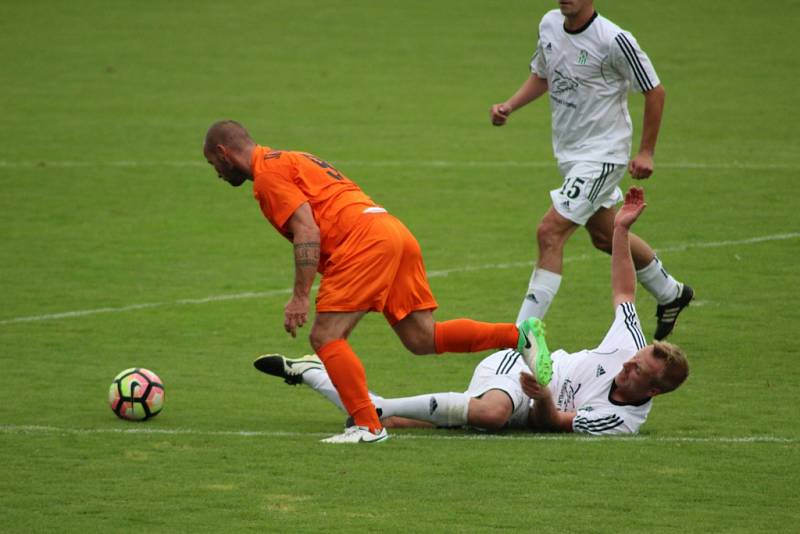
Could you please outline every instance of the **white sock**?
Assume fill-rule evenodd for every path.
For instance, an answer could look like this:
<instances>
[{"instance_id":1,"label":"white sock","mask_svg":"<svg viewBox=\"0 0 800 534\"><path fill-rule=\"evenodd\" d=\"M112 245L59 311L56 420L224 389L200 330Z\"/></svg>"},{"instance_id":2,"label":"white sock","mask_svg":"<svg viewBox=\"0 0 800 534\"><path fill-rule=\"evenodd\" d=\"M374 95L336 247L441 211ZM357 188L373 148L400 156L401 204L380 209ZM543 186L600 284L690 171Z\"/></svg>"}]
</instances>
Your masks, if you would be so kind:
<instances>
[{"instance_id":1,"label":"white sock","mask_svg":"<svg viewBox=\"0 0 800 534\"><path fill-rule=\"evenodd\" d=\"M309 369L302 374L302 380L304 384L308 386L334 404L343 412L347 412L336 389L327 373L324 369ZM371 399L377 408L381 410L384 399L370 391L369 394Z\"/></svg>"},{"instance_id":2,"label":"white sock","mask_svg":"<svg viewBox=\"0 0 800 534\"><path fill-rule=\"evenodd\" d=\"M382 417L398 416L431 422L441 427L456 427L466 425L470 397L466 393L445 392L441 393L428 394L411 397L390 399L386 398L380 399L380 406L383 411Z\"/></svg>"},{"instance_id":3,"label":"white sock","mask_svg":"<svg viewBox=\"0 0 800 534\"><path fill-rule=\"evenodd\" d=\"M530 279L529 286L526 296L521 306L516 323L518 325L528 318L531 317L543 318L556 294L560 286L562 275L539 268L535 268Z\"/></svg>"},{"instance_id":4,"label":"white sock","mask_svg":"<svg viewBox=\"0 0 800 534\"><path fill-rule=\"evenodd\" d=\"M660 305L666 304L678 298L682 290L682 285L673 278L664 268L658 257L655 257L652 262L642 269L636 271L638 281L652 294Z\"/></svg>"},{"instance_id":5,"label":"white sock","mask_svg":"<svg viewBox=\"0 0 800 534\"><path fill-rule=\"evenodd\" d=\"M327 372L323 369L309 369L302 374L302 379L303 383L322 395L327 399L338 407L342 411L347 413L341 401L340 397Z\"/></svg>"}]
</instances>

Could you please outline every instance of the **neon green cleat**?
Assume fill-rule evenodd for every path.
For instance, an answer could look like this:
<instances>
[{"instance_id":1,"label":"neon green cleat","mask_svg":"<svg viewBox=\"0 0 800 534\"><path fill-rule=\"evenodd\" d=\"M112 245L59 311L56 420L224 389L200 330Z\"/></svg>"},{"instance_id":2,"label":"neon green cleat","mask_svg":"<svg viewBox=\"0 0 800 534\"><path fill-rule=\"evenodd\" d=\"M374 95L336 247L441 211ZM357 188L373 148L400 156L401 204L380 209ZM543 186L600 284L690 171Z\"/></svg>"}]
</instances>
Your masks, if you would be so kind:
<instances>
[{"instance_id":1,"label":"neon green cleat","mask_svg":"<svg viewBox=\"0 0 800 534\"><path fill-rule=\"evenodd\" d=\"M522 322L519 326L519 338L517 350L522 355L525 362L534 374L538 382L542 385L548 385L552 378L552 361L550 353L546 343L544 323L539 318L531 317Z\"/></svg>"}]
</instances>

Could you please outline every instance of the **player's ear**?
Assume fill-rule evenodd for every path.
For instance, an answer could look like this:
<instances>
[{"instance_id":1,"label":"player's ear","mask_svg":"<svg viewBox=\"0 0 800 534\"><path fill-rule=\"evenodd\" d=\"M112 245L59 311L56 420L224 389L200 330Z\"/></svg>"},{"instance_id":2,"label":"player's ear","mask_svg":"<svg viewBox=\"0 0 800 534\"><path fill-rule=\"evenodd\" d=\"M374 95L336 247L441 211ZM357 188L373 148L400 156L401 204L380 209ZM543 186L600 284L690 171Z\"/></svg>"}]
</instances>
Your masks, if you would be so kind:
<instances>
[{"instance_id":1,"label":"player's ear","mask_svg":"<svg viewBox=\"0 0 800 534\"><path fill-rule=\"evenodd\" d=\"M663 392L660 388L653 386L648 390L647 395L650 397L654 397L658 395L663 393Z\"/></svg>"},{"instance_id":2,"label":"player's ear","mask_svg":"<svg viewBox=\"0 0 800 534\"><path fill-rule=\"evenodd\" d=\"M221 144L216 144L214 148L217 155L221 160L229 164L232 162L230 154L230 150L225 146Z\"/></svg>"}]
</instances>

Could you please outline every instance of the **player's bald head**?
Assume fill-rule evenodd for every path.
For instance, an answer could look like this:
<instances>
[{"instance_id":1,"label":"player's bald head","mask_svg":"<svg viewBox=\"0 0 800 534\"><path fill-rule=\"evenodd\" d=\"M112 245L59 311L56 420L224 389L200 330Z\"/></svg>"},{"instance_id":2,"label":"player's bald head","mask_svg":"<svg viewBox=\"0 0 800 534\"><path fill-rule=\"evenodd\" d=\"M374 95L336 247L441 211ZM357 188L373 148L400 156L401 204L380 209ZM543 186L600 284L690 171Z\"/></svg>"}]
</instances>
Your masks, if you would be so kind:
<instances>
[{"instance_id":1,"label":"player's bald head","mask_svg":"<svg viewBox=\"0 0 800 534\"><path fill-rule=\"evenodd\" d=\"M212 148L221 145L234 150L242 150L254 144L253 140L242 124L232 120L224 120L213 123L205 135L204 152L208 152Z\"/></svg>"}]
</instances>

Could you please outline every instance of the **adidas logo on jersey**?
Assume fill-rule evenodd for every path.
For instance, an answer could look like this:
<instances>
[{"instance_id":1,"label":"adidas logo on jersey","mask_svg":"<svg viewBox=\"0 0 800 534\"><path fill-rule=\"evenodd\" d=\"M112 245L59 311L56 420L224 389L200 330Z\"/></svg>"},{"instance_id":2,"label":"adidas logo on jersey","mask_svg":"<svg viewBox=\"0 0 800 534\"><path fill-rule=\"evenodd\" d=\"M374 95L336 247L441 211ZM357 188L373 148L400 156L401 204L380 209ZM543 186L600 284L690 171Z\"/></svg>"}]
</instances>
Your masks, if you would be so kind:
<instances>
[{"instance_id":1,"label":"adidas logo on jersey","mask_svg":"<svg viewBox=\"0 0 800 534\"><path fill-rule=\"evenodd\" d=\"M607 373L601 365L598 365L596 371L596 377L599 377Z\"/></svg>"}]
</instances>

